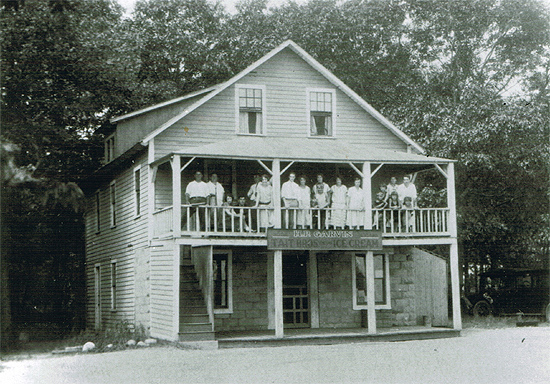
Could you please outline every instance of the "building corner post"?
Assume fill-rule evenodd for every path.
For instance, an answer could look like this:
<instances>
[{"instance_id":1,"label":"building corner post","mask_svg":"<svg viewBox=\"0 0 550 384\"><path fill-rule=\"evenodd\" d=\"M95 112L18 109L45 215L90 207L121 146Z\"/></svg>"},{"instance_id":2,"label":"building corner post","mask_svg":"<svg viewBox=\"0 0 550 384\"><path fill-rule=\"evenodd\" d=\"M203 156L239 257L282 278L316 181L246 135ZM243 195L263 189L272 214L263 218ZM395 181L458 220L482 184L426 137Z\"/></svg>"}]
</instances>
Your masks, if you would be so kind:
<instances>
[{"instance_id":1,"label":"building corner post","mask_svg":"<svg viewBox=\"0 0 550 384\"><path fill-rule=\"evenodd\" d=\"M172 180L173 188L172 192L173 202L172 201L173 209L173 215L172 226L173 236L177 238L181 236L181 201L182 203L181 194L181 159L180 155L174 155L171 160L172 174Z\"/></svg>"}]
</instances>

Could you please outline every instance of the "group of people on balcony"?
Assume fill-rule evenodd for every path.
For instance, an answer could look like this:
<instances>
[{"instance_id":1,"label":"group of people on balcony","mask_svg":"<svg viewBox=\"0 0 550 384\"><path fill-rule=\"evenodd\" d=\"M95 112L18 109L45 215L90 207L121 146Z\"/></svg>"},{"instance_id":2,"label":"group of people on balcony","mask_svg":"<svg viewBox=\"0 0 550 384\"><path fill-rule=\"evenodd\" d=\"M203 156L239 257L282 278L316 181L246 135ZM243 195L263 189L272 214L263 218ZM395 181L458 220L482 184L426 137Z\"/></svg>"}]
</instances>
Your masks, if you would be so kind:
<instances>
[{"instance_id":1,"label":"group of people on balcony","mask_svg":"<svg viewBox=\"0 0 550 384\"><path fill-rule=\"evenodd\" d=\"M291 172L287 181L281 185L282 217L282 228L341 228L358 229L364 226L365 211L365 197L360 178L355 178L354 185L348 188L343 183L341 177L336 177L335 185L329 186L321 173L316 176L316 182L310 189L305 176L299 177L296 183L296 173ZM228 231L245 231L264 230L274 225L273 199L274 199L273 187L267 175L255 176L254 184L250 187L246 198L242 195L236 202L231 194L226 195L224 188L219 182L216 174L212 174L209 183L202 182L202 172L195 172L195 180L187 185L185 195L191 219L191 230L196 229L198 224L203 231L207 224ZM402 184L398 185L395 177L391 178L389 184L382 184L373 205L375 209L375 226L379 219L378 210L389 209L393 210L412 209L416 206L417 193L415 185L411 182L410 177L405 176ZM200 210L201 206L221 207L216 209ZM256 207L255 212L251 213L245 207Z\"/></svg>"}]
</instances>

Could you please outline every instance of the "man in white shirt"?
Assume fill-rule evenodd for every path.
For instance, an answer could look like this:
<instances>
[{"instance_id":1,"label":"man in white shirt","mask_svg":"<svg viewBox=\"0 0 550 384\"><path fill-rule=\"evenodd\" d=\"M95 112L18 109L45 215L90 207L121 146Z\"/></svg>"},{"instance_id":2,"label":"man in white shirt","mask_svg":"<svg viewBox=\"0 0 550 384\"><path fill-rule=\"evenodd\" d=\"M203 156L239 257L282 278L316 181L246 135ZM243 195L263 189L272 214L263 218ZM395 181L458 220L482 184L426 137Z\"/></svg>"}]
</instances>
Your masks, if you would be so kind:
<instances>
[{"instance_id":1,"label":"man in white shirt","mask_svg":"<svg viewBox=\"0 0 550 384\"><path fill-rule=\"evenodd\" d=\"M399 200L402 206L405 198L406 197L410 197L412 200L412 206L416 208L417 192L415 185L410 181L410 177L408 176L404 176L403 180L403 184L398 186L397 191Z\"/></svg>"},{"instance_id":2,"label":"man in white shirt","mask_svg":"<svg viewBox=\"0 0 550 384\"><path fill-rule=\"evenodd\" d=\"M252 184L248 191L247 195L253 206L256 202L257 198L257 188L261 181L261 177L258 175L254 175L254 184Z\"/></svg>"},{"instance_id":3,"label":"man in white shirt","mask_svg":"<svg viewBox=\"0 0 550 384\"><path fill-rule=\"evenodd\" d=\"M210 205L220 206L223 204L224 194L225 193L224 188L218 181L218 177L215 173L211 175L211 180L207 184L209 189L210 201Z\"/></svg>"},{"instance_id":4,"label":"man in white shirt","mask_svg":"<svg viewBox=\"0 0 550 384\"><path fill-rule=\"evenodd\" d=\"M294 172L289 173L289 180L282 185L281 190L281 197L283 201L285 209L287 208L286 212L283 212L283 221L289 224L287 228L294 228L296 210L298 207L298 199L300 190L298 184L294 181L296 176ZM288 220L286 219L288 214Z\"/></svg>"},{"instance_id":5,"label":"man in white shirt","mask_svg":"<svg viewBox=\"0 0 550 384\"><path fill-rule=\"evenodd\" d=\"M205 220L206 210L205 208L201 209L199 207L207 204L207 199L210 194L209 188L206 183L202 181L202 173L198 170L195 174L195 180L191 182L187 185L185 194L187 203L191 205L190 210L190 216L191 226L190 230L196 230L196 224L197 220L196 215L199 214L199 222L201 231L205 229ZM181 213L185 215L185 211Z\"/></svg>"}]
</instances>

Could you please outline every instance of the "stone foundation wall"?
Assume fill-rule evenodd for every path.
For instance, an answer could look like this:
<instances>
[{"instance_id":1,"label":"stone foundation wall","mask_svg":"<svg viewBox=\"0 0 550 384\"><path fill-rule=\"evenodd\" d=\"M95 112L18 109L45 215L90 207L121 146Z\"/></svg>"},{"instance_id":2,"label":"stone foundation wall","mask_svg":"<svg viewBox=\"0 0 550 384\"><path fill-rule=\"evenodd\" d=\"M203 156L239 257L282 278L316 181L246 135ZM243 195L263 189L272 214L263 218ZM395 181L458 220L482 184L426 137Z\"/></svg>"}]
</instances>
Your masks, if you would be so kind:
<instances>
[{"instance_id":1,"label":"stone foundation wall","mask_svg":"<svg viewBox=\"0 0 550 384\"><path fill-rule=\"evenodd\" d=\"M233 314L215 314L215 331L242 330L268 330L267 287L267 257L265 252L249 251L245 248L233 249ZM366 311L353 310L352 301L352 268L350 255L343 252L317 253L319 305L319 320L321 328L354 328L366 323ZM389 259L391 299L391 310L377 310L377 327L416 325L415 293L413 261L409 247L395 247Z\"/></svg>"},{"instance_id":2,"label":"stone foundation wall","mask_svg":"<svg viewBox=\"0 0 550 384\"><path fill-rule=\"evenodd\" d=\"M260 254L256 251L247 251L240 248L233 250L233 264L232 268L233 278L233 314L215 314L215 331L241 330L266 330L268 326L267 299L267 257L265 252Z\"/></svg>"},{"instance_id":3,"label":"stone foundation wall","mask_svg":"<svg viewBox=\"0 0 550 384\"><path fill-rule=\"evenodd\" d=\"M410 254L410 247L395 247L393 255L390 255L390 265L389 263L390 275L391 301L392 305L391 314L391 326L416 325L415 295L414 276L414 267L413 258Z\"/></svg>"},{"instance_id":4,"label":"stone foundation wall","mask_svg":"<svg viewBox=\"0 0 550 384\"><path fill-rule=\"evenodd\" d=\"M349 254L333 252L330 253L318 253L317 256L319 301L319 319L321 328L351 328L361 326L361 311L352 310L352 290L351 259Z\"/></svg>"}]
</instances>

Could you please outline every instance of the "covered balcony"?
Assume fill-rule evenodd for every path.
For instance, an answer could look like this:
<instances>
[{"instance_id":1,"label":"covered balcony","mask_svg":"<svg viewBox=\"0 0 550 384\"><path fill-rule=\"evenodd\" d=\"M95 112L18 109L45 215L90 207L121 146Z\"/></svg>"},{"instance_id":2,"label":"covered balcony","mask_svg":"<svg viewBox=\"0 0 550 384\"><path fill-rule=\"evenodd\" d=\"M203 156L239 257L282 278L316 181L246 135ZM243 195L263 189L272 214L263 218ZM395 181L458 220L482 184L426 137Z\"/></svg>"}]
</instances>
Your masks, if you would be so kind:
<instances>
[{"instance_id":1,"label":"covered balcony","mask_svg":"<svg viewBox=\"0 0 550 384\"><path fill-rule=\"evenodd\" d=\"M336 141L318 140L313 143L303 140L245 137L227 143L211 144L168 155L151 163L149 185L150 239L172 237L220 237L265 238L267 228L300 229L369 229L381 231L383 236L392 238L409 237L453 237L456 230L454 199L454 170L452 161L408 153L383 150L368 150L353 144L336 145ZM310 188L317 182L317 175L322 174L324 183L333 186L337 175L347 187L353 186L354 178L360 178L364 195L362 209L353 209L331 206L320 208L313 203L310 207L284 207L281 201L281 187L291 172L296 174L298 183L300 177L305 177ZM381 184L388 184L391 177L396 177L400 183L405 175L412 176L419 194L424 186L417 183L416 176L428 171L440 178L439 184L447 188L446 200L436 206L417 204L408 208L375 208L375 198ZM192 205L185 197L186 187L198 170L207 178L215 173L225 190L225 196L232 195L235 206L223 206L209 202L203 205ZM270 204L257 206L247 196L251 186L255 184L254 175L266 174L274 194ZM360 218L359 225L351 227L348 219L350 215ZM245 198L245 205L237 205L239 197Z\"/></svg>"}]
</instances>

